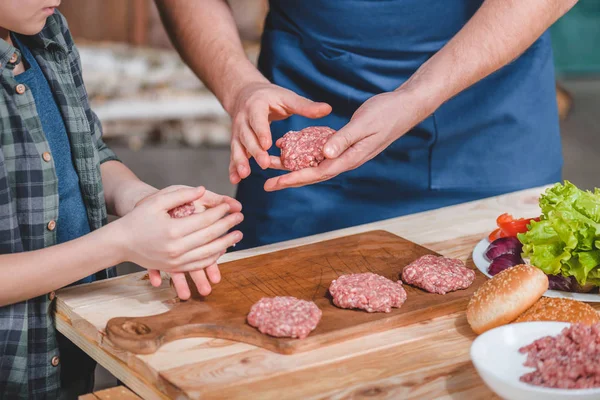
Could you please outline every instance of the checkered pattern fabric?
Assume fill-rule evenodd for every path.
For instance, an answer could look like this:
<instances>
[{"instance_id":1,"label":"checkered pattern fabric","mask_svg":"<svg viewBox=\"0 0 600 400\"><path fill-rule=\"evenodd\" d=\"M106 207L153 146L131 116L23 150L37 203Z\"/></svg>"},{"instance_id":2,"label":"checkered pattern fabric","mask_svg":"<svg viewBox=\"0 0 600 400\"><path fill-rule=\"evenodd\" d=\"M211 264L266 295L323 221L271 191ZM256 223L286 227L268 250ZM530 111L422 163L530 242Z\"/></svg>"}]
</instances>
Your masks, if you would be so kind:
<instances>
[{"instance_id":1,"label":"checkered pattern fabric","mask_svg":"<svg viewBox=\"0 0 600 400\"><path fill-rule=\"evenodd\" d=\"M50 151L30 90L15 81L12 70L20 61L20 52L6 41L0 40L0 254L38 250L56 244L56 230L48 229L48 222L58 220L58 183L52 158L46 161L42 154ZM44 73L53 92L66 126L71 145L74 165L79 177L83 199L86 206L91 230L98 229L107 222L107 216L100 171L100 163L116 159L114 153L103 143L101 127L97 117L90 108L82 77L80 58L63 16L57 13L49 18L43 31L36 36L18 36L31 50ZM54 367L51 361L58 353L51 301L45 296L0 308L0 399L58 399L60 387L60 365ZM113 275L112 269L105 275Z\"/></svg>"}]
</instances>

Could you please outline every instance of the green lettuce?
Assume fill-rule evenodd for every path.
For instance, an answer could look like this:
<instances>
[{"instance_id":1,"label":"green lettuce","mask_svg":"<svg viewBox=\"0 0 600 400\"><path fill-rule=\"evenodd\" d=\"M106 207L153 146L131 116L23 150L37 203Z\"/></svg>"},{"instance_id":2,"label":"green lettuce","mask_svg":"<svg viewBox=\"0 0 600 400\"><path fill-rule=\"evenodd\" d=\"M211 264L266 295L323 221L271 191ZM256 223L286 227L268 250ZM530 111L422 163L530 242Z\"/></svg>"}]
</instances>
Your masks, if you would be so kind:
<instances>
[{"instance_id":1,"label":"green lettuce","mask_svg":"<svg viewBox=\"0 0 600 400\"><path fill-rule=\"evenodd\" d=\"M600 190L596 188L594 192L580 190L569 181L565 181L564 185L559 183L548 189L540 198L541 218L540 222L532 221L528 231L517 236L523 245L523 257L529 257L531 264L541 269L546 273L552 275L560 274L566 277L573 276L581 286L589 283L600 286Z\"/></svg>"}]
</instances>

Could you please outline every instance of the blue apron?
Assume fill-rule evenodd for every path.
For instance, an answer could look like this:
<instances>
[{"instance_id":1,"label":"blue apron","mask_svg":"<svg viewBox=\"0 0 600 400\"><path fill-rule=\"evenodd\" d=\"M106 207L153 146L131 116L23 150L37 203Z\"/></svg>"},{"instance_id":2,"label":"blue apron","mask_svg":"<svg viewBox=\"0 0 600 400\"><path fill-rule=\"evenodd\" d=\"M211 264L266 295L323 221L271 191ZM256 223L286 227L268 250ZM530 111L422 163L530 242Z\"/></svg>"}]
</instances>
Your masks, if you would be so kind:
<instances>
[{"instance_id":1,"label":"blue apron","mask_svg":"<svg viewBox=\"0 0 600 400\"><path fill-rule=\"evenodd\" d=\"M455 204L554 182L561 179L562 158L556 100L552 51L549 35L547 31L518 59L445 103L436 112L364 165L323 183L270 193L263 190L265 180L282 173L274 170L263 171L252 159L252 174L239 184L237 196L244 206L245 220L240 227L245 237L236 249L252 247ZM338 129L345 125L359 106L374 95L396 89L455 35L476 12L484 0L305 0L298 2L271 0L263 38L259 66L262 73L272 82L313 100L327 102L333 107L333 114L316 121L297 116L271 124L274 141L290 130L299 130L310 125L325 125ZM270 154L279 155L279 149L271 148Z\"/></svg>"}]
</instances>

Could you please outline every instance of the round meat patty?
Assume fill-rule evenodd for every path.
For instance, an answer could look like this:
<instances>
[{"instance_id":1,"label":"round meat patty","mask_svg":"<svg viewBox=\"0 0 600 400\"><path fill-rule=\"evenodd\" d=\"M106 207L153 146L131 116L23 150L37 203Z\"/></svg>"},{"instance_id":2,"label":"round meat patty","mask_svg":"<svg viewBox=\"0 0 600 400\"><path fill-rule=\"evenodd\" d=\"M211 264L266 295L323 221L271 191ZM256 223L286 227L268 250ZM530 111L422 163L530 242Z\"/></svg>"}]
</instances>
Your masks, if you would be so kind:
<instances>
[{"instance_id":1,"label":"round meat patty","mask_svg":"<svg viewBox=\"0 0 600 400\"><path fill-rule=\"evenodd\" d=\"M195 207L193 203L186 203L186 204L176 207L168 211L169 215L173 218L181 218L186 217L192 215L195 211Z\"/></svg>"},{"instance_id":2,"label":"round meat patty","mask_svg":"<svg viewBox=\"0 0 600 400\"><path fill-rule=\"evenodd\" d=\"M322 316L322 312L314 302L297 299L294 297L287 296L283 297L263 298L253 305L247 317L247 321L251 326L255 327L262 333L277 337L287 337L303 339L307 337L317 326Z\"/></svg>"},{"instance_id":3,"label":"round meat patty","mask_svg":"<svg viewBox=\"0 0 600 400\"><path fill-rule=\"evenodd\" d=\"M342 275L331 283L329 291L333 298L334 304L340 308L353 309L362 309L368 312L390 312L392 307L399 308L406 301L407 295L400 281L394 282L380 275L372 273L360 273L356 274Z\"/></svg>"},{"instance_id":4,"label":"round meat patty","mask_svg":"<svg viewBox=\"0 0 600 400\"><path fill-rule=\"evenodd\" d=\"M309 167L315 167L326 158L323 153L323 148L329 137L335 133L336 131L328 127L308 127L298 131L291 131L287 133L277 142L277 146L281 149L281 160L284 167L289 170L294 171Z\"/></svg>"},{"instance_id":5,"label":"round meat patty","mask_svg":"<svg viewBox=\"0 0 600 400\"><path fill-rule=\"evenodd\" d=\"M407 284L418 287L431 293L445 294L449 292L468 288L473 282L475 278L475 272L465 266L465 264L460 260L431 255L426 255L417 259L405 267L402 272L402 280Z\"/></svg>"}]
</instances>

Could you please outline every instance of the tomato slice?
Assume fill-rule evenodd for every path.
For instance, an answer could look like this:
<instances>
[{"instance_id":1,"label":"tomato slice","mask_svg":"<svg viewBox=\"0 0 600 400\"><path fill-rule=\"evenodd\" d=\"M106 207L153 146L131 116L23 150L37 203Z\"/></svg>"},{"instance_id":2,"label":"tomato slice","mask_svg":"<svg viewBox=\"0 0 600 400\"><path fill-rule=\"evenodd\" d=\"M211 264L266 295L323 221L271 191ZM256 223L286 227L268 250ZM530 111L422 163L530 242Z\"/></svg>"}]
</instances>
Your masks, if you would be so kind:
<instances>
[{"instance_id":1,"label":"tomato slice","mask_svg":"<svg viewBox=\"0 0 600 400\"><path fill-rule=\"evenodd\" d=\"M533 218L526 218L514 219L509 213L504 213L497 218L497 224L499 228L494 231L490 234L488 238L492 241L492 237L497 238L512 236L516 236L520 233L525 233L529 229L527 228L531 221L538 221L541 219L539 217Z\"/></svg>"},{"instance_id":2,"label":"tomato slice","mask_svg":"<svg viewBox=\"0 0 600 400\"><path fill-rule=\"evenodd\" d=\"M489 241L492 242L501 237L502 232L500 228L496 228L488 237Z\"/></svg>"}]
</instances>

